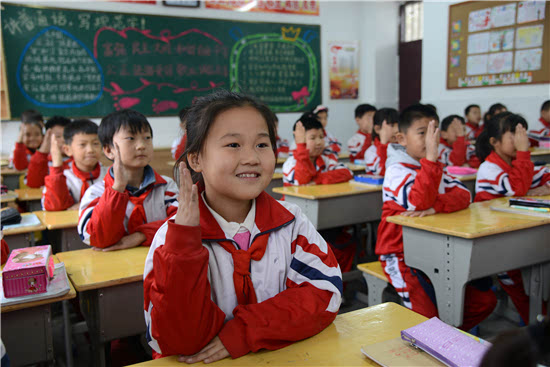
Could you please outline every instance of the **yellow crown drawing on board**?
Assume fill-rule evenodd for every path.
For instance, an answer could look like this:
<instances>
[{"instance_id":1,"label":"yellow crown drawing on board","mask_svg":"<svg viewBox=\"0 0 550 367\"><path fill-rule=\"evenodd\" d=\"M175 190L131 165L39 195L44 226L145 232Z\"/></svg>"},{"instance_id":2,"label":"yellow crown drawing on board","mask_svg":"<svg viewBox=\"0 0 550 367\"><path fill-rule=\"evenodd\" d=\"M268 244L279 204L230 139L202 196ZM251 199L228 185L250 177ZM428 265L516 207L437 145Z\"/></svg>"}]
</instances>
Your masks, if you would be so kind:
<instances>
[{"instance_id":1,"label":"yellow crown drawing on board","mask_svg":"<svg viewBox=\"0 0 550 367\"><path fill-rule=\"evenodd\" d=\"M294 42L298 38L301 31L301 28L294 28L293 26L287 27L289 28L283 27L281 28L282 32L282 36L285 40Z\"/></svg>"}]
</instances>

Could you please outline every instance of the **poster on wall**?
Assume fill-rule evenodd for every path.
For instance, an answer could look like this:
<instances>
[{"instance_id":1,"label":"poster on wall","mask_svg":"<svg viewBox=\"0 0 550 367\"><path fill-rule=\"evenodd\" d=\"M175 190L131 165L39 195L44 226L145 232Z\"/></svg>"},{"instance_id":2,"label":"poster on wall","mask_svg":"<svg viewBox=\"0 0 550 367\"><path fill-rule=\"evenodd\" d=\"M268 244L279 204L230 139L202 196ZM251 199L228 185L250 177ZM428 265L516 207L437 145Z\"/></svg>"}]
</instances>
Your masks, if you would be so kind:
<instances>
[{"instance_id":1,"label":"poster on wall","mask_svg":"<svg viewBox=\"0 0 550 367\"><path fill-rule=\"evenodd\" d=\"M328 43L329 57L329 66L330 96L331 99L357 99L359 87L359 41L331 41Z\"/></svg>"},{"instance_id":2,"label":"poster on wall","mask_svg":"<svg viewBox=\"0 0 550 367\"><path fill-rule=\"evenodd\" d=\"M319 15L319 1L315 0L305 1L292 0L288 1L253 0L235 0L231 1L223 0L205 0L204 3L206 8L213 9L230 10L244 12L270 12L296 14L307 15Z\"/></svg>"}]
</instances>

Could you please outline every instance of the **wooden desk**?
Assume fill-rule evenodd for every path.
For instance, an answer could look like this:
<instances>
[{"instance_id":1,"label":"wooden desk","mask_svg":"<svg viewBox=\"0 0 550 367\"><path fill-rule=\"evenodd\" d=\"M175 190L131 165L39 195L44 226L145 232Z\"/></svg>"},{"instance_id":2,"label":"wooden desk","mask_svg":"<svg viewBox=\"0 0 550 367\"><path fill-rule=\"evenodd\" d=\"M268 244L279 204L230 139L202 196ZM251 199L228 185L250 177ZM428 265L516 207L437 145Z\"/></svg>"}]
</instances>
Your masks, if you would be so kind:
<instances>
[{"instance_id":1,"label":"wooden desk","mask_svg":"<svg viewBox=\"0 0 550 367\"><path fill-rule=\"evenodd\" d=\"M226 358L211 365L215 366L356 366L379 366L362 354L361 347L368 344L372 344L399 337L401 330L414 326L427 320L425 317L410 310L394 303L382 304L338 315L333 323L320 333L310 338L300 341L281 349L273 351L262 350L255 353L250 353L237 359ZM181 363L177 361L177 356L171 356L134 365L135 367L174 366L181 367ZM201 362L195 365L203 365Z\"/></svg>"},{"instance_id":2,"label":"wooden desk","mask_svg":"<svg viewBox=\"0 0 550 367\"><path fill-rule=\"evenodd\" d=\"M338 160L343 163L351 162L350 161L350 156L349 152L345 151L347 152L340 152L338 155Z\"/></svg>"},{"instance_id":3,"label":"wooden desk","mask_svg":"<svg viewBox=\"0 0 550 367\"><path fill-rule=\"evenodd\" d=\"M280 200L282 197L282 195L278 193L272 192L273 188L283 186L283 175L284 174L275 172L273 175L273 177L268 186L265 190L267 193L277 200Z\"/></svg>"},{"instance_id":4,"label":"wooden desk","mask_svg":"<svg viewBox=\"0 0 550 367\"><path fill-rule=\"evenodd\" d=\"M536 161L542 161L546 163L550 163L550 149L534 147L529 148L529 149L531 153L531 160L535 162Z\"/></svg>"},{"instance_id":5,"label":"wooden desk","mask_svg":"<svg viewBox=\"0 0 550 367\"><path fill-rule=\"evenodd\" d=\"M25 365L53 361L54 357L53 339L51 325L51 305L54 303L71 299L76 297L76 292L70 281L70 291L63 296L1 307L1 311L2 325L1 323L2 339L7 349L12 365ZM64 322L68 322L68 316L64 307ZM54 256L54 260L57 264L60 261ZM65 334L65 337L71 336Z\"/></svg>"},{"instance_id":6,"label":"wooden desk","mask_svg":"<svg viewBox=\"0 0 550 367\"><path fill-rule=\"evenodd\" d=\"M42 196L43 188L27 188L23 189L18 189L14 190L18 196L18 202L25 202L27 207L27 211L31 212L34 211L40 211L42 208L41 202Z\"/></svg>"},{"instance_id":7,"label":"wooden desk","mask_svg":"<svg viewBox=\"0 0 550 367\"><path fill-rule=\"evenodd\" d=\"M469 208L455 213L440 214L419 218L399 216L388 217L388 222L395 223L403 226L403 237L405 261L408 266L422 270L431 280L435 290L440 318L447 323L457 326L462 323L463 315L464 287L468 281L510 270L550 262L550 247L548 241L550 230L550 219L519 214L504 213L491 210L489 206L505 201L509 198L501 198L484 202L471 204ZM533 298L541 296L537 290L538 294L531 293L531 307L540 307L540 302L533 302ZM531 311L531 317L537 316Z\"/></svg>"},{"instance_id":8,"label":"wooden desk","mask_svg":"<svg viewBox=\"0 0 550 367\"><path fill-rule=\"evenodd\" d=\"M366 167L363 165L358 165L351 163L345 163L346 166L355 174L365 173Z\"/></svg>"},{"instance_id":9,"label":"wooden desk","mask_svg":"<svg viewBox=\"0 0 550 367\"><path fill-rule=\"evenodd\" d=\"M457 176L453 176L455 177L463 183L471 193L472 197L472 201L474 199L475 195L475 186L477 174L473 174L471 175Z\"/></svg>"},{"instance_id":10,"label":"wooden desk","mask_svg":"<svg viewBox=\"0 0 550 367\"><path fill-rule=\"evenodd\" d=\"M358 184L347 182L338 184L326 185L297 186L279 187L273 189L274 192L284 195L286 201L294 203L298 205L318 230L331 228L378 220L381 218L382 204L382 186Z\"/></svg>"},{"instance_id":11,"label":"wooden desk","mask_svg":"<svg viewBox=\"0 0 550 367\"><path fill-rule=\"evenodd\" d=\"M48 231L48 239L54 248L54 252L61 252L85 249L90 247L82 241L77 231L77 227L79 218L79 210L66 210L64 211L38 211L34 212L40 220L46 227Z\"/></svg>"},{"instance_id":12,"label":"wooden desk","mask_svg":"<svg viewBox=\"0 0 550 367\"><path fill-rule=\"evenodd\" d=\"M11 228L7 228L3 230L4 238L8 244L10 249L22 248L32 246L34 246L35 241L34 234L35 231L41 231L47 228L42 224L38 225L28 226L23 227ZM33 213L22 213L22 217L33 215Z\"/></svg>"},{"instance_id":13,"label":"wooden desk","mask_svg":"<svg viewBox=\"0 0 550 367\"><path fill-rule=\"evenodd\" d=\"M4 185L5 185L9 188L7 189L13 190L19 188L20 184L19 182L20 178L21 175L25 175L27 171L28 170L19 171L13 168L2 167L0 170L0 173L2 177L2 181Z\"/></svg>"},{"instance_id":14,"label":"wooden desk","mask_svg":"<svg viewBox=\"0 0 550 367\"><path fill-rule=\"evenodd\" d=\"M2 207L6 206L11 203L14 203L18 197L17 193L15 191L11 190L10 189L7 193L0 196L0 200Z\"/></svg>"},{"instance_id":15,"label":"wooden desk","mask_svg":"<svg viewBox=\"0 0 550 367\"><path fill-rule=\"evenodd\" d=\"M143 273L145 262L149 247L140 246L132 249L108 252L96 251L89 249L57 253L59 260L64 262L70 279L78 292L82 312L86 320L91 338L94 358L92 365L97 366L105 366L105 354L109 349L109 341L125 337L144 333L146 329L143 313Z\"/></svg>"}]
</instances>

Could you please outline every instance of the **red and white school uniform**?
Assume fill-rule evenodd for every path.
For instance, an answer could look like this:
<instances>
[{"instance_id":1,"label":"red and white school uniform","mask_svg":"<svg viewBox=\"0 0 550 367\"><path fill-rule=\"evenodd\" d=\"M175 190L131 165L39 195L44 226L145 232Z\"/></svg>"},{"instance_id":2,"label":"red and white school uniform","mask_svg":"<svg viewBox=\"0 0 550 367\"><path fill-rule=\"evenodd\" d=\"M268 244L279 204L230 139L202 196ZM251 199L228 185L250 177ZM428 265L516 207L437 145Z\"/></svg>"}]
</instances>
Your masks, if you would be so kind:
<instances>
[{"instance_id":1,"label":"red and white school uniform","mask_svg":"<svg viewBox=\"0 0 550 367\"><path fill-rule=\"evenodd\" d=\"M183 153L185 150L187 139L187 135L185 134L174 140L171 149L171 153L173 158L177 160Z\"/></svg>"},{"instance_id":2,"label":"red and white school uniform","mask_svg":"<svg viewBox=\"0 0 550 367\"><path fill-rule=\"evenodd\" d=\"M45 179L45 185L42 197L42 209L48 211L59 211L67 209L76 203L79 203L88 188L98 182L102 181L109 168L104 167L98 162L94 170L90 172L82 172L72 160L66 170L61 167L50 167L50 173Z\"/></svg>"},{"instance_id":3,"label":"red and white school uniform","mask_svg":"<svg viewBox=\"0 0 550 367\"><path fill-rule=\"evenodd\" d=\"M287 158L289 154L290 150L288 140L280 138L277 134L276 141L276 154L278 158Z\"/></svg>"},{"instance_id":4,"label":"red and white school uniform","mask_svg":"<svg viewBox=\"0 0 550 367\"><path fill-rule=\"evenodd\" d=\"M78 228L79 235L85 243L95 247L104 248L117 243L122 237L135 232L141 232L147 237L142 245L150 245L156 232L165 221L177 211L177 202L178 188L175 182L166 176L162 176L155 172L150 166L145 166L144 171L144 179L139 188L127 187L122 194L112 188L114 181L113 171L111 167L102 181L96 183L89 188L81 199Z\"/></svg>"},{"instance_id":5,"label":"red and white school uniform","mask_svg":"<svg viewBox=\"0 0 550 367\"><path fill-rule=\"evenodd\" d=\"M364 157L366 169L366 173L368 174L384 176L386 169L387 152L388 144L381 144L379 139L375 138L373 144L366 151Z\"/></svg>"},{"instance_id":6,"label":"red and white school uniform","mask_svg":"<svg viewBox=\"0 0 550 367\"><path fill-rule=\"evenodd\" d=\"M386 171L383 186L383 197L382 218L379 226L376 247L376 251L388 280L394 287L403 300L405 306L429 318L439 315L433 294L433 288L426 276L418 270L408 267L404 261L402 227L386 221L389 216L398 215L405 211L420 211L434 208L437 213L445 213L452 212L468 208L471 199L470 192L460 181L444 173L443 166L440 162L432 162L424 158L418 162L407 154L404 147L396 144L390 144L388 148L388 159L386 163ZM468 330L478 324L490 314L496 305L496 297L492 291L482 291L471 285L467 285L464 308L464 321L461 329Z\"/></svg>"},{"instance_id":7,"label":"red and white school uniform","mask_svg":"<svg viewBox=\"0 0 550 367\"><path fill-rule=\"evenodd\" d=\"M16 141L14 150L10 156L10 161L13 166L16 170L24 170L28 168L29 162L32 156L35 154L36 150L27 148L28 147L24 144Z\"/></svg>"},{"instance_id":8,"label":"red and white school uniform","mask_svg":"<svg viewBox=\"0 0 550 367\"><path fill-rule=\"evenodd\" d=\"M466 161L466 155L467 145L466 141L464 137L457 137L456 141L451 145L443 138L440 137L440 142L438 148L438 162L440 162L445 166L462 166Z\"/></svg>"},{"instance_id":9,"label":"red and white school uniform","mask_svg":"<svg viewBox=\"0 0 550 367\"><path fill-rule=\"evenodd\" d=\"M541 117L540 116L539 121L542 124L543 128L538 130L532 130L528 132L530 143L531 141L531 146L539 146L539 142L538 139L550 136L550 122L547 121Z\"/></svg>"},{"instance_id":10,"label":"red and white school uniform","mask_svg":"<svg viewBox=\"0 0 550 367\"><path fill-rule=\"evenodd\" d=\"M475 140L480 135L483 130L483 127L480 122L480 124L476 125L468 121L468 122L465 123L466 132L465 136L467 141L468 140Z\"/></svg>"},{"instance_id":11,"label":"red and white school uniform","mask_svg":"<svg viewBox=\"0 0 550 367\"><path fill-rule=\"evenodd\" d=\"M217 335L233 359L261 349L276 350L319 333L334 320L340 306L342 290L341 273L336 260L325 242L307 218L296 205L277 201L264 192L255 199L255 205L243 224L219 222L211 209L207 207L202 195L199 196L200 226L193 227L177 225L171 217L157 232L146 259L144 273L144 308L148 343L161 356L182 354L194 355ZM237 228L246 227L250 232L250 244L247 251L242 250L233 237Z\"/></svg>"},{"instance_id":12,"label":"red and white school uniform","mask_svg":"<svg viewBox=\"0 0 550 367\"><path fill-rule=\"evenodd\" d=\"M525 152L521 151L517 152L516 159L512 161L512 165L508 164L493 150L479 168L476 180L476 191L475 202L480 202L506 196L522 196L526 194L529 189L538 187L543 185L550 181L550 169L544 166L539 166L535 167L533 163L530 159L530 152ZM523 285L521 273L519 270L512 270L505 273L498 274L498 278L502 287L509 295L525 323L529 321L529 298L526 294Z\"/></svg>"},{"instance_id":13,"label":"red and white school uniform","mask_svg":"<svg viewBox=\"0 0 550 367\"><path fill-rule=\"evenodd\" d=\"M32 188L37 188L41 187L45 185L45 178L48 174L48 172L52 167L52 161L51 154L36 151L32 156L29 161L28 170L25 181L26 185ZM72 161L72 157L63 157L63 170L69 169Z\"/></svg>"},{"instance_id":14,"label":"red and white school uniform","mask_svg":"<svg viewBox=\"0 0 550 367\"><path fill-rule=\"evenodd\" d=\"M350 156L351 163L357 159L363 160L365 156L367 149L371 146L372 142L372 135L368 133L364 133L359 130L348 140L348 149Z\"/></svg>"},{"instance_id":15,"label":"red and white school uniform","mask_svg":"<svg viewBox=\"0 0 550 367\"><path fill-rule=\"evenodd\" d=\"M315 164L312 163L305 143L297 144L297 147L288 158L283 165L283 182L284 186L303 185L313 181L317 184L330 184L344 182L348 181L353 178L352 172L343 164L338 162L333 155L325 155L325 153L316 158Z\"/></svg>"}]
</instances>

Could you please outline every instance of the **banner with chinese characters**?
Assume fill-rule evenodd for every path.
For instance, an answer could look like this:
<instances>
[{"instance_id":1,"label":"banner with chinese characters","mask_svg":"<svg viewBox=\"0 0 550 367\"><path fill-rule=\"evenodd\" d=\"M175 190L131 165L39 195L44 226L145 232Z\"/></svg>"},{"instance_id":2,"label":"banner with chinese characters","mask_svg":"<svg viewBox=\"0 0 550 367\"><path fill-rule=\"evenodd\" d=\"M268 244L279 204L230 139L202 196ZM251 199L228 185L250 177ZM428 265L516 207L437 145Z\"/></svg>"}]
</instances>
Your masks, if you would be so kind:
<instances>
[{"instance_id":1,"label":"banner with chinese characters","mask_svg":"<svg viewBox=\"0 0 550 367\"><path fill-rule=\"evenodd\" d=\"M329 66L330 96L331 99L358 99L359 83L359 41L330 41L328 45L329 55Z\"/></svg>"},{"instance_id":2,"label":"banner with chinese characters","mask_svg":"<svg viewBox=\"0 0 550 367\"><path fill-rule=\"evenodd\" d=\"M306 1L298 0L285 1L265 0L205 0L205 8L239 11L260 12L271 12L295 14L310 15L319 15L319 1L315 0Z\"/></svg>"}]
</instances>

